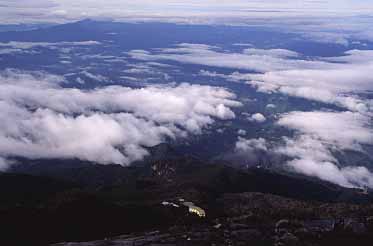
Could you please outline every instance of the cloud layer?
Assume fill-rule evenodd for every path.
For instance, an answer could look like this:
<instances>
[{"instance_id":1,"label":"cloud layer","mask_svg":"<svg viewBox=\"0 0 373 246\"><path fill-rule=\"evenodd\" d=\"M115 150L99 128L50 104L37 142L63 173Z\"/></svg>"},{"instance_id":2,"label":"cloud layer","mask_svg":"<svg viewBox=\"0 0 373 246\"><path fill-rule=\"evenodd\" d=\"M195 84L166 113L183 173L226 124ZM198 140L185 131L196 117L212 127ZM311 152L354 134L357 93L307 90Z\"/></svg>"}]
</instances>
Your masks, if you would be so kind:
<instances>
[{"instance_id":1,"label":"cloud layer","mask_svg":"<svg viewBox=\"0 0 373 246\"><path fill-rule=\"evenodd\" d=\"M0 22L4 24L31 23L65 23L89 18L93 19L137 22L150 21L195 24L215 24L259 26L269 27L288 33L297 33L305 39L325 43L334 43L347 46L353 42L362 40L373 41L372 16L373 0L322 0L318 1L308 0L293 1L287 0L267 0L263 1L253 0L235 0L227 1L205 0L201 1L193 0L164 0L160 1L140 0L135 1L125 0L109 0L103 1L87 0L3 0L0 3Z\"/></svg>"},{"instance_id":2,"label":"cloud layer","mask_svg":"<svg viewBox=\"0 0 373 246\"><path fill-rule=\"evenodd\" d=\"M215 119L228 120L236 117L230 108L241 106L234 98L233 94L224 89L214 87L184 84L177 86L158 86L134 89L118 86L103 87L90 90L69 89L61 87L64 78L42 73L24 73L17 71L9 70L2 73L0 77L0 116L2 120L0 124L0 153L1 167L5 166L6 159L14 157L37 158L76 158L104 164L113 163L125 165L142 158L147 154L145 147L150 147L169 139L174 139L178 137L185 137L189 134L199 134L204 128L213 123Z\"/></svg>"},{"instance_id":3,"label":"cloud layer","mask_svg":"<svg viewBox=\"0 0 373 246\"><path fill-rule=\"evenodd\" d=\"M128 53L133 58L144 61L169 60L185 63L252 71L248 73L242 73L236 72L229 75L220 74L203 70L200 75L220 77L234 81L244 81L257 88L259 92L270 93L279 93L337 105L353 111L365 112L370 110L373 101L360 98L357 94L373 90L373 52L369 50L353 50L346 52L344 56L339 57L317 58L307 59L301 55L289 50L277 49L264 50L251 48L245 49L240 53L223 51L217 47L199 44L180 44L174 48L160 49L152 52L137 50Z\"/></svg>"},{"instance_id":4,"label":"cloud layer","mask_svg":"<svg viewBox=\"0 0 373 246\"><path fill-rule=\"evenodd\" d=\"M23 42L14 41L10 42L0 42L0 55L3 54L25 53L30 53L37 52L33 49L37 48L41 48L56 49L65 47L69 47L70 49L73 47L81 47L95 45L100 45L101 43L96 41L92 41L70 42L60 42L56 43L44 42Z\"/></svg>"},{"instance_id":5,"label":"cloud layer","mask_svg":"<svg viewBox=\"0 0 373 246\"><path fill-rule=\"evenodd\" d=\"M229 19L236 18L259 18L280 17L319 16L327 16L359 14L369 13L373 8L373 2L370 0L338 0L308 1L272 0L259 1L255 0L237 0L225 1L205 0L201 1L193 0L164 0L155 2L148 0L139 0L135 1L123 0L108 0L104 2L100 2L93 0L80 0L76 1L70 0L1 0L0 12L4 20L10 21L22 17L27 20L31 21L46 20L54 21L73 20L89 17L94 17L120 19L126 18L149 19L183 19L189 20L192 18L208 19L217 18Z\"/></svg>"},{"instance_id":6,"label":"cloud layer","mask_svg":"<svg viewBox=\"0 0 373 246\"><path fill-rule=\"evenodd\" d=\"M336 105L345 111L328 111L292 112L280 115L277 125L296 131L293 137L283 137L283 143L272 143L277 147L267 148L267 151L287 156L291 160L287 163L291 170L349 187L373 186L373 173L363 166L342 166L335 155L346 151L365 152L368 146L373 146L372 111L373 100L369 96L373 89L373 54L371 50L352 50L339 57L315 57L309 58L291 51L275 49L265 50L252 48L242 50L241 53L225 51L215 47L198 44L182 44L171 49L156 50L152 52L138 51L131 52L132 57L141 60L166 60L240 70L229 74L221 74L207 70L201 70L199 75L220 78L236 82L244 82L254 87L260 92L270 94L283 94L319 102L326 103L326 107ZM247 158L251 157L254 148L264 146L265 140L247 140L240 138L236 144L236 151L247 154ZM255 121L265 120L260 113L249 116L251 120ZM203 54L202 58L197 54Z\"/></svg>"}]
</instances>

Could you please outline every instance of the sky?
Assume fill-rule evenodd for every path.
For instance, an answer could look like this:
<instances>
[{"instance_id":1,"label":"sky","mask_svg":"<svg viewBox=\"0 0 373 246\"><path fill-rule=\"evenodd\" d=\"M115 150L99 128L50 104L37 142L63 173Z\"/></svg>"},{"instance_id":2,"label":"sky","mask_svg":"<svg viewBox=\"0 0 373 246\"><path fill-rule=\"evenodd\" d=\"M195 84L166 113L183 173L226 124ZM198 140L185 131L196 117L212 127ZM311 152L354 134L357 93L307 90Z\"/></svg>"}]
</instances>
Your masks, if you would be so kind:
<instances>
[{"instance_id":1,"label":"sky","mask_svg":"<svg viewBox=\"0 0 373 246\"><path fill-rule=\"evenodd\" d=\"M169 21L183 20L188 22L199 21L210 21L213 19L271 18L323 16L337 16L373 14L373 0L295 0L291 1L287 0L266 0L262 1L254 0L197 0L162 0L158 1L142 0L131 1L125 0L108 0L104 1L90 0L2 0L0 3L0 23L26 23L49 22L64 22L78 20L84 18L106 18L119 20L132 19L153 19Z\"/></svg>"}]
</instances>

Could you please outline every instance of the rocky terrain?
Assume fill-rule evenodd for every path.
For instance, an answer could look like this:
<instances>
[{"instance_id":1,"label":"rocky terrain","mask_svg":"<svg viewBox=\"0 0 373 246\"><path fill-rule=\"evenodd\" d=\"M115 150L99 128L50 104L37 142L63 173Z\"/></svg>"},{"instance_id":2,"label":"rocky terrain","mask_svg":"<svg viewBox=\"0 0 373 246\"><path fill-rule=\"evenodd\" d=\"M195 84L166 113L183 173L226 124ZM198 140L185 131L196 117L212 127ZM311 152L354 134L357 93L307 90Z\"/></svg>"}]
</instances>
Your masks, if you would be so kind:
<instances>
[{"instance_id":1,"label":"rocky terrain","mask_svg":"<svg viewBox=\"0 0 373 246\"><path fill-rule=\"evenodd\" d=\"M97 241L74 243L64 243L54 244L54 246L105 246L110 245L114 246L135 245L255 245L351 245L370 245L373 239L373 217L368 215L373 213L373 205L362 206L347 204L310 203L262 193L241 193L239 194L226 194L219 201L223 207L225 214L221 217L197 221L191 225L176 225L166 229L139 233L129 234Z\"/></svg>"},{"instance_id":2,"label":"rocky terrain","mask_svg":"<svg viewBox=\"0 0 373 246\"><path fill-rule=\"evenodd\" d=\"M1 245L38 245L78 246L93 245L276 245L350 245L354 243L358 245L370 245L373 239L373 198L372 193L357 189L347 189L329 183L262 168L242 169L234 168L224 163L208 163L195 158L184 157L165 159L163 157L149 160L131 167L123 167L112 165L104 166L72 161L41 162L35 161L27 166L15 166L11 173L0 174L0 215ZM192 204L206 212L206 218L191 212L185 204Z\"/></svg>"}]
</instances>

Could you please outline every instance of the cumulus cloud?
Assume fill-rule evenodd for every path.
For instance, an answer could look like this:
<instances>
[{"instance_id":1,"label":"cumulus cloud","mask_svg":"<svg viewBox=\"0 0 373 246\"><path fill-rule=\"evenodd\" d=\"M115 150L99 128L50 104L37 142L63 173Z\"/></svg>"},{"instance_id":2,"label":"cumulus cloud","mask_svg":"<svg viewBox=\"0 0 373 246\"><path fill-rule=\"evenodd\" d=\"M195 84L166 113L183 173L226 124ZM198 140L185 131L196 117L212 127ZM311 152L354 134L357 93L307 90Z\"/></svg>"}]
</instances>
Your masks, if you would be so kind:
<instances>
[{"instance_id":1,"label":"cumulus cloud","mask_svg":"<svg viewBox=\"0 0 373 246\"><path fill-rule=\"evenodd\" d=\"M118 86L103 87L90 90L82 90L71 88L63 88L60 84L64 82L61 77L40 73L29 74L11 70L2 73L0 77L0 145L1 162L3 167L6 159L14 157L22 157L34 159L41 158L77 158L103 164L113 163L127 165L134 161L142 158L147 154L146 147L150 147L170 139L201 133L204 128L212 123L217 119L226 120L233 119L235 115L231 108L240 106L233 94L224 89L215 87L184 84L177 86L157 86L134 89Z\"/></svg>"},{"instance_id":2,"label":"cumulus cloud","mask_svg":"<svg viewBox=\"0 0 373 246\"><path fill-rule=\"evenodd\" d=\"M360 95L372 91L373 87L373 65L372 61L373 53L369 50L352 50L339 57L315 57L308 59L300 54L291 51L281 50L263 50L251 48L238 53L224 51L219 48L203 45L182 44L174 48L168 49L160 49L152 52L142 51L131 52L132 57L141 60L170 60L179 62L234 69L249 70L249 73L235 72L229 75L204 70L200 70L200 75L213 77L217 77L236 82L243 81L252 86L256 87L259 92L268 93L279 93L340 106L351 111L341 112L329 112L325 111L307 112L293 112L281 115L277 124L295 131L294 138L284 137L284 144L273 148L270 151L290 157L288 164L294 171L313 176L344 186L351 187L373 186L373 174L366 167L352 166L341 166L334 153L348 150L365 152L365 145L373 145L373 135L371 121L372 100ZM239 138L234 151L249 160L257 160L257 150L268 151L268 145L264 139L247 139ZM262 122L266 120L262 114L258 113L252 115L246 114L249 120L257 122Z\"/></svg>"},{"instance_id":3,"label":"cumulus cloud","mask_svg":"<svg viewBox=\"0 0 373 246\"><path fill-rule=\"evenodd\" d=\"M285 144L274 150L291 158L287 164L297 172L312 176L348 187L373 187L373 173L369 171L366 167L352 166L341 166L333 153L348 150L359 151L364 152L364 145L373 144L373 132L370 126L371 117L355 112L329 112L318 111L314 112L293 112L282 115L278 122L279 125L295 130L296 133L294 138L284 138Z\"/></svg>"},{"instance_id":4,"label":"cumulus cloud","mask_svg":"<svg viewBox=\"0 0 373 246\"><path fill-rule=\"evenodd\" d=\"M181 44L173 48L156 50L151 52L145 51L134 51L129 53L133 58L141 60L170 60L179 62L234 69L240 69L241 71L230 74L224 74L203 70L199 71L201 76L217 77L236 82L242 81L256 88L259 92L268 93L279 93L335 105L350 110L345 112L329 112L325 111L307 112L293 112L280 116L277 124L295 131L295 138L284 138L284 145L270 150L290 157L288 164L295 171L314 176L348 187L365 186L373 187L373 175L366 167L341 166L334 153L346 151L346 150L364 152L365 146L373 144L373 137L371 120L373 101L362 94L369 93L373 90L373 52L369 50L351 50L338 57L315 57L311 59L292 51L271 49L265 50L251 48L245 49L240 52L231 52L214 47L198 44ZM266 146L257 141L239 139L236 145L236 151L244 154L245 150L250 158L255 155L252 145ZM261 113L252 115L246 114L251 121L262 122L266 120ZM244 73L241 70L249 70Z\"/></svg>"},{"instance_id":5,"label":"cumulus cloud","mask_svg":"<svg viewBox=\"0 0 373 246\"><path fill-rule=\"evenodd\" d=\"M237 134L243 136L247 134L247 131L242 129L239 129L237 132Z\"/></svg>"},{"instance_id":6,"label":"cumulus cloud","mask_svg":"<svg viewBox=\"0 0 373 246\"><path fill-rule=\"evenodd\" d=\"M239 152L245 152L243 153L252 152L258 150L267 151L267 142L266 140L262 138L254 139L247 139L240 137L239 136L238 140L235 145L235 150Z\"/></svg>"},{"instance_id":7,"label":"cumulus cloud","mask_svg":"<svg viewBox=\"0 0 373 246\"><path fill-rule=\"evenodd\" d=\"M247 119L252 122L255 122L262 123L266 121L266 117L263 114L259 113L254 113L256 114L249 115Z\"/></svg>"},{"instance_id":8,"label":"cumulus cloud","mask_svg":"<svg viewBox=\"0 0 373 246\"><path fill-rule=\"evenodd\" d=\"M269 145L267 141L263 138L252 138L250 139L239 136L235 144L233 152L226 155L226 159L232 163L236 163L241 166L243 162L246 163L247 167L257 165L261 165L266 158L266 153L269 149Z\"/></svg>"},{"instance_id":9,"label":"cumulus cloud","mask_svg":"<svg viewBox=\"0 0 373 246\"><path fill-rule=\"evenodd\" d=\"M352 50L339 57L323 57L308 59L292 51L275 49L266 50L249 48L238 53L223 51L218 48L204 45L186 44L181 44L174 48L162 49L154 52L140 51L133 51L129 53L133 58L141 60L170 60L179 62L235 69L243 69L253 71L249 73L241 73L237 72L227 75L203 70L199 71L202 76L218 77L233 81L243 81L257 88L258 91L266 93L280 93L336 105L355 111L364 112L369 111L373 101L360 98L359 93L373 90L373 52L369 50Z\"/></svg>"},{"instance_id":10,"label":"cumulus cloud","mask_svg":"<svg viewBox=\"0 0 373 246\"><path fill-rule=\"evenodd\" d=\"M282 141L270 144L265 138L251 139L239 137L235 145L234 153L250 163L260 160L265 153L284 156L288 158L286 165L293 171L334 183L346 187L368 187L373 188L373 172L364 166L342 165L335 154L347 150L365 153L365 147L373 144L373 131L371 127L371 117L355 112L342 112L313 111L309 112L292 112L281 115L276 124L294 131L294 137L283 137Z\"/></svg>"},{"instance_id":11,"label":"cumulus cloud","mask_svg":"<svg viewBox=\"0 0 373 246\"><path fill-rule=\"evenodd\" d=\"M273 71L262 74L248 75L246 77L251 80L249 83L257 88L260 92L271 93L276 92L317 101L338 105L354 111L368 111L371 103L371 101L365 101L356 94L360 92L368 91L372 89L372 82L371 75L373 67L370 61L366 64L340 64L337 68L327 69L323 66L318 69L295 69L280 71Z\"/></svg>"},{"instance_id":12,"label":"cumulus cloud","mask_svg":"<svg viewBox=\"0 0 373 246\"><path fill-rule=\"evenodd\" d=\"M297 171L310 176L315 176L323 180L329 181L346 187L368 187L373 188L373 173L364 167L351 167L353 166L339 168L335 163L324 161L326 162L317 162L312 159L299 159L288 162L293 168Z\"/></svg>"},{"instance_id":13,"label":"cumulus cloud","mask_svg":"<svg viewBox=\"0 0 373 246\"><path fill-rule=\"evenodd\" d=\"M285 138L285 146L281 147L276 150L277 152L288 156L292 158L287 164L295 171L310 176L318 177L323 180L338 184L347 187L373 187L373 173L363 166L340 166L337 160L333 156L332 150L335 150L335 146L326 143L315 137L308 135L302 135L294 139Z\"/></svg>"},{"instance_id":14,"label":"cumulus cloud","mask_svg":"<svg viewBox=\"0 0 373 246\"><path fill-rule=\"evenodd\" d=\"M293 112L282 115L277 124L293 129L295 129L305 134L317 136L322 140L343 149L361 150L361 144L373 144L373 132L370 128L371 124L371 117L355 112L330 112L317 111L313 112Z\"/></svg>"}]
</instances>

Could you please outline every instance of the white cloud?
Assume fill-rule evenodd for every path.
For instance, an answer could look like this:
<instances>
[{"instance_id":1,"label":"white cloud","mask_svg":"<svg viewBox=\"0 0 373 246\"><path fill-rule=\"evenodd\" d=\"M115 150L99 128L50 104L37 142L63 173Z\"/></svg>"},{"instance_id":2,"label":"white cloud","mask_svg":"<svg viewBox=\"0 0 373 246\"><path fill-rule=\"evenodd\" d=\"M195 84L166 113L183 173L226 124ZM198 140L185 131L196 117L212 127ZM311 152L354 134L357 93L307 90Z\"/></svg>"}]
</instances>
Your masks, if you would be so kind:
<instances>
[{"instance_id":1,"label":"white cloud","mask_svg":"<svg viewBox=\"0 0 373 246\"><path fill-rule=\"evenodd\" d=\"M227 154L227 160L229 160L233 163L237 162L238 165L246 164L246 167L257 165L262 165L264 160L266 159L266 154L270 149L270 145L265 138L246 138L239 136L235 144L235 147L232 153Z\"/></svg>"},{"instance_id":2,"label":"white cloud","mask_svg":"<svg viewBox=\"0 0 373 246\"><path fill-rule=\"evenodd\" d=\"M107 20L140 22L149 21L195 24L215 24L259 26L269 27L282 32L299 34L308 40L319 42L334 43L347 46L355 40L373 40L372 18L373 4L372 0L334 0L312 1L268 0L264 1L250 0L235 0L227 1L205 0L201 1L193 0L164 0L160 1L140 0L135 1L125 0L108 0L104 1L88 0L15 0L2 0L0 7L0 22L6 24L31 23L64 23L89 18L101 20Z\"/></svg>"},{"instance_id":3,"label":"white cloud","mask_svg":"<svg viewBox=\"0 0 373 246\"><path fill-rule=\"evenodd\" d=\"M64 46L84 46L99 45L102 43L95 41L86 41L66 42L39 42L24 42L13 41L9 42L0 42L0 47L7 47L19 49L29 49L37 47L52 47L52 48Z\"/></svg>"},{"instance_id":4,"label":"white cloud","mask_svg":"<svg viewBox=\"0 0 373 246\"><path fill-rule=\"evenodd\" d=\"M96 41L92 41L62 42L57 42L53 43L47 42L24 42L13 41L9 42L0 42L0 54L6 54L30 52L34 52L33 49L38 48L59 49L64 52L72 50L68 48L63 48L66 47L82 47L96 45L100 45L101 43Z\"/></svg>"},{"instance_id":5,"label":"white cloud","mask_svg":"<svg viewBox=\"0 0 373 246\"><path fill-rule=\"evenodd\" d=\"M346 52L344 56L306 59L299 54L291 51L274 49L268 50L255 49L251 48L238 53L223 51L218 48L204 45L180 44L176 48L162 49L152 53L144 51L133 51L129 53L133 58L141 60L170 60L179 62L235 69L244 69L256 72L242 73L237 72L227 75L201 70L200 74L204 76L218 77L233 81L244 81L257 88L258 91L266 93L280 93L336 105L355 111L364 112L369 111L373 101L360 98L359 93L373 90L373 52L369 50L353 50Z\"/></svg>"},{"instance_id":6,"label":"white cloud","mask_svg":"<svg viewBox=\"0 0 373 246\"><path fill-rule=\"evenodd\" d=\"M254 122L262 123L266 121L266 117L262 114L260 113L256 113L248 117L248 120Z\"/></svg>"},{"instance_id":7,"label":"white cloud","mask_svg":"<svg viewBox=\"0 0 373 246\"><path fill-rule=\"evenodd\" d=\"M82 71L84 72L79 73L85 76L90 79L94 80L98 82L107 82L110 80L104 76L103 76L99 74L93 74L87 71Z\"/></svg>"},{"instance_id":8,"label":"white cloud","mask_svg":"<svg viewBox=\"0 0 373 246\"><path fill-rule=\"evenodd\" d=\"M370 126L371 117L363 115L359 113L347 112L290 112L292 113L282 115L278 122L279 125L296 130L295 139L285 138L285 145L278 147L275 151L292 158L287 164L297 172L312 176L348 187L361 187L366 186L373 187L373 174L366 167L352 166L342 167L334 156L333 152L339 152L345 150L364 151L364 145L369 145L373 144L373 132Z\"/></svg>"},{"instance_id":9,"label":"white cloud","mask_svg":"<svg viewBox=\"0 0 373 246\"><path fill-rule=\"evenodd\" d=\"M247 134L247 131L242 129L239 129L237 132L237 134L243 136Z\"/></svg>"},{"instance_id":10,"label":"white cloud","mask_svg":"<svg viewBox=\"0 0 373 246\"><path fill-rule=\"evenodd\" d=\"M240 137L238 137L238 140L235 145L235 149L237 152L244 153L251 153L257 150L265 151L269 150L267 148L267 142L266 140L262 138L254 139L247 139Z\"/></svg>"},{"instance_id":11,"label":"white cloud","mask_svg":"<svg viewBox=\"0 0 373 246\"><path fill-rule=\"evenodd\" d=\"M371 90L373 86L372 79L373 64L369 62L366 64L339 64L337 68L326 69L327 65L318 69L292 69L288 70L267 72L263 74L247 75L246 78L252 80L248 83L258 88L259 91L269 93L278 92L294 96L338 105L354 111L365 111L369 110L370 101L365 101L355 94Z\"/></svg>"},{"instance_id":12,"label":"white cloud","mask_svg":"<svg viewBox=\"0 0 373 246\"><path fill-rule=\"evenodd\" d=\"M316 136L323 141L336 146L339 148L344 149L360 150L362 144L373 144L373 131L370 127L371 117L355 112L329 112L318 111L314 112L293 112L282 115L277 124L293 129L295 129L306 134Z\"/></svg>"},{"instance_id":13,"label":"white cloud","mask_svg":"<svg viewBox=\"0 0 373 246\"><path fill-rule=\"evenodd\" d=\"M140 75L157 76L161 76L165 78L168 78L169 75L166 73L160 70L160 69L163 64L159 63L151 62L147 63L140 64L142 63L129 64L128 67L131 67L123 71L125 74L130 75ZM171 66L166 67L171 70L172 66Z\"/></svg>"},{"instance_id":14,"label":"white cloud","mask_svg":"<svg viewBox=\"0 0 373 246\"><path fill-rule=\"evenodd\" d=\"M282 70L289 69L293 67L300 66L310 69L318 65L324 65L326 62L318 61L312 62L303 60L285 59L285 58L297 56L296 52L276 49L271 50L251 49L244 50L242 53L231 53L222 51L217 47L200 44L195 44L183 43L174 48L160 49L156 50L159 52L152 53L142 50L132 50L129 54L132 58L145 61L168 60L184 63L196 64L217 67L252 70L258 72L263 72L275 70Z\"/></svg>"},{"instance_id":15,"label":"white cloud","mask_svg":"<svg viewBox=\"0 0 373 246\"><path fill-rule=\"evenodd\" d=\"M174 48L157 50L153 52L139 51L131 52L134 58L142 60L170 60L179 62L235 69L244 69L254 71L250 73L235 72L229 75L204 70L200 70L200 75L213 77L217 77L236 82L243 81L252 86L256 87L259 92L270 93L279 93L340 106L351 111L341 112L292 112L281 116L277 124L296 131L294 139L285 138L285 145L275 148L275 152L285 155L292 159L288 163L295 171L314 176L348 187L365 186L373 187L373 175L367 168L351 166L342 167L335 157L335 152L342 152L348 150L365 152L365 145L373 145L373 135L371 122L373 101L361 95L373 91L373 52L369 50L352 50L339 57L316 57L308 58L291 51L279 50L245 49L240 54L221 50L217 47L201 45L182 44ZM236 150L251 152L250 156L254 156L252 142L240 138L236 145ZM247 115L250 120L260 122L265 120L265 116L259 114ZM260 146L259 141L254 143Z\"/></svg>"},{"instance_id":16,"label":"white cloud","mask_svg":"<svg viewBox=\"0 0 373 246\"><path fill-rule=\"evenodd\" d=\"M268 57L268 56L272 57L285 58L289 58L293 57L294 58L299 56L300 55L296 52L284 49L261 49L249 48L244 50L243 49L243 53L249 55L255 56L255 55L259 56Z\"/></svg>"},{"instance_id":17,"label":"white cloud","mask_svg":"<svg viewBox=\"0 0 373 246\"><path fill-rule=\"evenodd\" d=\"M294 33L302 36L306 40L310 40L315 42L336 44L341 45L346 47L352 44L358 43L361 41L372 41L373 39L372 18L367 16L355 16L351 15L340 18L336 16L331 18L315 18L311 20L308 18L301 18L297 20L288 20L285 25L281 25L272 23L268 25L276 26L280 30Z\"/></svg>"},{"instance_id":18,"label":"white cloud","mask_svg":"<svg viewBox=\"0 0 373 246\"><path fill-rule=\"evenodd\" d=\"M184 84L175 87L169 86L157 86L135 89L118 86L103 87L91 90L84 90L64 88L59 85L64 82L60 77L41 73L27 74L9 70L2 73L0 77L0 145L0 156L2 161L11 157L40 158L77 158L105 164L114 163L125 165L140 159L148 153L144 147L153 146L162 142L169 138L185 137L189 134L198 134L207 126L213 123L215 119L229 120L236 117L230 108L240 106L239 102L235 101L233 94L224 89L215 87Z\"/></svg>"},{"instance_id":19,"label":"white cloud","mask_svg":"<svg viewBox=\"0 0 373 246\"><path fill-rule=\"evenodd\" d=\"M88 17L105 18L110 18L118 20L124 19L155 20L194 21L203 21L225 19L237 19L244 20L256 18L277 18L314 17L327 16L331 17L356 15L369 13L373 8L373 4L370 0L366 1L354 0L347 0L303 1L297 2L286 0L268 0L264 1L250 0L238 0L224 1L206 0L202 1L192 0L164 0L155 2L148 0L137 0L136 2L127 0L107 0L104 2L98 2L94 0L80 0L76 1L70 0L19 0L15 1L3 0L0 12L3 22L17 22L22 16L24 20L37 22L40 21L59 21L74 20Z\"/></svg>"},{"instance_id":20,"label":"white cloud","mask_svg":"<svg viewBox=\"0 0 373 246\"><path fill-rule=\"evenodd\" d=\"M304 135L294 140L286 139L286 146L278 148L276 152L287 155L293 159L286 164L295 171L310 176L318 177L318 178L347 187L363 187L367 186L371 188L373 187L373 173L369 171L366 167L358 166L351 166L341 167L338 162L333 156L331 150L333 147L311 136Z\"/></svg>"},{"instance_id":21,"label":"white cloud","mask_svg":"<svg viewBox=\"0 0 373 246\"><path fill-rule=\"evenodd\" d=\"M264 138L252 139L247 139L239 137L235 145L235 152L248 160L254 161L258 159L258 151L263 151L287 156L289 160L286 164L293 171L334 183L347 187L373 187L373 173L365 167L361 166L342 166L334 155L338 152L345 150L351 150L364 152L364 145L373 143L373 130L366 124L371 119L358 113L346 112L317 112L292 112L281 116L277 124L295 131L294 137L283 137L283 143L279 142L271 145Z\"/></svg>"}]
</instances>

